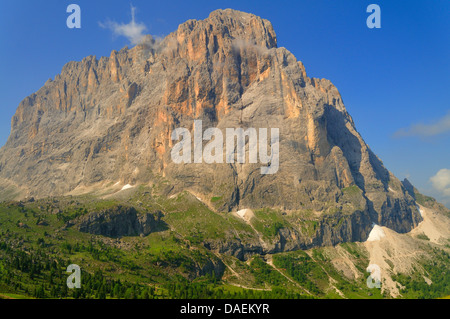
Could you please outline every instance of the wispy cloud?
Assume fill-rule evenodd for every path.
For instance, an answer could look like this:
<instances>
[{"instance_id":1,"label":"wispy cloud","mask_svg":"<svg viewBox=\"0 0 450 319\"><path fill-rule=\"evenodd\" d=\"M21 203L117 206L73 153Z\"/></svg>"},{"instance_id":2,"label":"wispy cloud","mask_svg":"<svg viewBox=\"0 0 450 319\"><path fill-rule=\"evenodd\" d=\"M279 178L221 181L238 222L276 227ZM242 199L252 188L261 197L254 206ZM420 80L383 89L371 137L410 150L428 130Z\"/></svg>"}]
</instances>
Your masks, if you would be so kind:
<instances>
[{"instance_id":1,"label":"wispy cloud","mask_svg":"<svg viewBox=\"0 0 450 319\"><path fill-rule=\"evenodd\" d=\"M450 132L450 111L449 113L435 122L430 124L425 124L421 123L413 125L408 128L404 128L399 130L392 135L397 138L402 137L408 137L412 136L423 137L430 137Z\"/></svg>"},{"instance_id":2,"label":"wispy cloud","mask_svg":"<svg viewBox=\"0 0 450 319\"><path fill-rule=\"evenodd\" d=\"M145 31L148 29L144 23L138 23L135 18L136 8L131 5L131 21L128 23L118 23L114 21L108 21L104 23L99 22L100 27L111 30L115 36L125 36L132 45L136 45L144 41L145 37Z\"/></svg>"}]
</instances>

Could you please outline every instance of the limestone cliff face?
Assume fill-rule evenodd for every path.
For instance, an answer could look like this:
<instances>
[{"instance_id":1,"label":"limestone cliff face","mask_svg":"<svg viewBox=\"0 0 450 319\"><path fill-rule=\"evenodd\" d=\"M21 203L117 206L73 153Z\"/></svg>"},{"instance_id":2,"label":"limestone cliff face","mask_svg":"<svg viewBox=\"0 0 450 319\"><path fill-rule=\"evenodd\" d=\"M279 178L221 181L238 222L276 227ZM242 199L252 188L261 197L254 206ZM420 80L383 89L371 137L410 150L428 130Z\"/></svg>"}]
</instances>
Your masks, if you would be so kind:
<instances>
[{"instance_id":1,"label":"limestone cliff face","mask_svg":"<svg viewBox=\"0 0 450 319\"><path fill-rule=\"evenodd\" d=\"M69 62L55 79L47 81L41 89L21 102L12 120L11 134L6 144L0 151L0 175L3 185L19 189L17 196L43 196L64 194L88 186L120 181L124 184L152 183L164 178L172 194L187 188L208 203L213 196L222 199L213 203L218 211L245 208L273 207L291 211L307 211L328 216L338 212L351 217L353 224L346 224L345 234L337 234L345 239L363 239L373 222L390 227L401 232L410 231L421 219L413 199L398 180L387 170L358 133L337 89L329 80L308 77L304 67L287 49L277 47L276 35L270 22L251 14L227 9L214 11L205 21L189 20L158 44L149 37L146 42L131 49L126 48L102 58L88 57L79 62ZM173 145L171 134L175 128L182 127L192 130L194 119L203 119L203 129L216 126L224 132L226 128L280 128L280 164L277 174L260 175L261 164L186 164L175 164L169 155Z\"/></svg>"}]
</instances>

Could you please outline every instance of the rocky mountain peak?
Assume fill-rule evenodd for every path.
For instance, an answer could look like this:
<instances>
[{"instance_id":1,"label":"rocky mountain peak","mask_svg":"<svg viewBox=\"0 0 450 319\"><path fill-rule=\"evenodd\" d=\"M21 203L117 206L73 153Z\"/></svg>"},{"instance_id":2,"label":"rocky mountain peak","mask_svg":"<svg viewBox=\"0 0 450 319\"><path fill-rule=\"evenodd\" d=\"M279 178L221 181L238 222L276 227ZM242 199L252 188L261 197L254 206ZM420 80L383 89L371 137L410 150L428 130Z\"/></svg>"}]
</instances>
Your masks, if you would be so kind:
<instances>
[{"instance_id":1,"label":"rocky mountain peak","mask_svg":"<svg viewBox=\"0 0 450 319\"><path fill-rule=\"evenodd\" d=\"M12 131L7 143L0 151L0 196L8 197L43 196L80 193L116 185L154 184L164 178L167 196L187 189L221 211L268 207L294 212L307 212L324 216L337 213L352 217L353 225L347 225L346 236L356 240L361 239L374 222L404 232L415 226L421 220L413 198L399 181L387 170L358 133L337 89L329 80L308 77L303 64L285 48L278 48L275 33L270 22L251 14L228 9L214 11L204 20L188 20L161 41L148 37L141 45L112 52L109 57L88 57L79 62L68 62L58 76L21 102L12 120ZM203 128L278 128L280 132L279 148L280 156L279 171L272 175L260 175L260 163L216 163L176 164L170 155L174 142L171 138L173 130L181 127L192 131L196 119L203 119ZM355 236L353 227L360 228ZM221 198L212 203L210 198Z\"/></svg>"},{"instance_id":2,"label":"rocky mountain peak","mask_svg":"<svg viewBox=\"0 0 450 319\"><path fill-rule=\"evenodd\" d=\"M252 14L230 9L218 10L212 12L206 20L189 20L179 26L176 32L168 37L169 41L174 37L181 46L184 44L197 48L201 47L211 49L207 51L213 54L220 48L233 44L233 40L239 40L243 44L259 46L269 49L277 47L276 36L271 23L267 20L263 19Z\"/></svg>"}]
</instances>

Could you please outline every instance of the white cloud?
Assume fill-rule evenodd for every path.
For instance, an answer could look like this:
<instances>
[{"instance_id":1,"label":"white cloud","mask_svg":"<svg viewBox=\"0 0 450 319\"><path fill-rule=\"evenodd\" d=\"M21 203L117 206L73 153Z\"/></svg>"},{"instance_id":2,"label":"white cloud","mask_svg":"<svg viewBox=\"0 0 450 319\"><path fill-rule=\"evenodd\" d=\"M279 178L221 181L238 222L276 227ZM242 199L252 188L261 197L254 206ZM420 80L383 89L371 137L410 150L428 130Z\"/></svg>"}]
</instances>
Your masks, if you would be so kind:
<instances>
[{"instance_id":1,"label":"white cloud","mask_svg":"<svg viewBox=\"0 0 450 319\"><path fill-rule=\"evenodd\" d=\"M425 124L421 123L413 125L410 127L405 129L405 128L401 129L395 133L394 132L394 137L407 137L411 136L428 137L434 136L446 133L446 132L450 132L450 111L449 113L434 123L430 124Z\"/></svg>"},{"instance_id":2,"label":"white cloud","mask_svg":"<svg viewBox=\"0 0 450 319\"><path fill-rule=\"evenodd\" d=\"M430 180L434 188L439 191L442 195L450 197L450 169L442 168L444 169L439 170L435 175L430 178Z\"/></svg>"},{"instance_id":3,"label":"white cloud","mask_svg":"<svg viewBox=\"0 0 450 319\"><path fill-rule=\"evenodd\" d=\"M115 36L122 36L126 37L131 44L136 45L142 42L145 38L145 32L147 28L144 23L137 23L135 19L135 15L136 7L131 6L131 14L132 18L130 22L126 24L122 23L118 23L113 21L109 21L105 23L98 23L102 28L106 28L111 30Z\"/></svg>"}]
</instances>

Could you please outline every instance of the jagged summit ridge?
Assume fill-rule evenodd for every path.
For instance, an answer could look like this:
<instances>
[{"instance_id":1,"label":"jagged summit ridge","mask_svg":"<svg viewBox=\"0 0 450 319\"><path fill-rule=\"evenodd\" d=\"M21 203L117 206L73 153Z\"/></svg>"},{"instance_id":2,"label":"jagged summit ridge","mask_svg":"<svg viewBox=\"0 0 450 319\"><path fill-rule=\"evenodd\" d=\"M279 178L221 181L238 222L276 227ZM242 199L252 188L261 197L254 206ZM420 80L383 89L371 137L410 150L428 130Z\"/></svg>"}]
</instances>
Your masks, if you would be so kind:
<instances>
[{"instance_id":1,"label":"jagged summit ridge","mask_svg":"<svg viewBox=\"0 0 450 319\"><path fill-rule=\"evenodd\" d=\"M187 189L209 202L212 197L221 199L211 204L218 210L270 207L293 212L306 211L325 216L341 216L346 222L340 223L333 240L360 240L366 238L373 222L403 232L410 231L421 219L413 200L400 181L387 170L358 133L337 89L329 80L309 78L302 63L286 49L277 47L276 36L271 23L254 15L229 9L213 11L206 20L188 20L159 43L151 39L131 49L126 48L99 59L88 57L79 62L68 62L58 76L21 102L12 120L11 134L6 144L0 151L0 170L5 196L46 196L72 193L120 182L124 185L156 183L163 178L167 181L167 195ZM174 164L170 157L172 145L171 134L178 126L192 130L194 119L201 119L204 127L280 128L280 168L276 175L264 176L259 173L260 164Z\"/></svg>"},{"instance_id":2,"label":"jagged summit ridge","mask_svg":"<svg viewBox=\"0 0 450 319\"><path fill-rule=\"evenodd\" d=\"M179 26L177 30L167 38L171 39L171 35L175 35L180 44L191 32L200 36L199 40L209 41L204 44L212 43L216 50L218 47L214 41L214 37L219 40L224 39L229 40L238 39L246 41L250 44L267 48L277 48L276 34L270 21L261 18L252 14L230 9L223 10L219 9L212 12L206 20L189 20Z\"/></svg>"}]
</instances>

